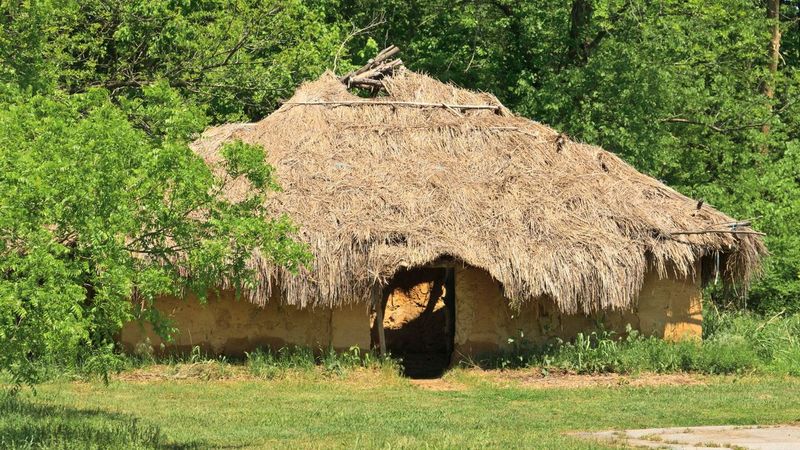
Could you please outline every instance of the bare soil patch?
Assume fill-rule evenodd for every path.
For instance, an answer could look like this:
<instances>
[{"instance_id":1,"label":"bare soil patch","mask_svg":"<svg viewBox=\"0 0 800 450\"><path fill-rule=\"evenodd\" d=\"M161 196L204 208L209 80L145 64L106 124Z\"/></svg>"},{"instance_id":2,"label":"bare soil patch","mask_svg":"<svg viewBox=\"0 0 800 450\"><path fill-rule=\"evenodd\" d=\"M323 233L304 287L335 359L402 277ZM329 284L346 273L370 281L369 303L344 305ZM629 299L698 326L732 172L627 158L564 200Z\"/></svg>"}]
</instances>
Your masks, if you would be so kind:
<instances>
[{"instance_id":1,"label":"bare soil patch","mask_svg":"<svg viewBox=\"0 0 800 450\"><path fill-rule=\"evenodd\" d=\"M412 385L419 388L432 391L461 391L466 389L466 386L460 383L440 378L435 379L413 379L409 380Z\"/></svg>"},{"instance_id":2,"label":"bare soil patch","mask_svg":"<svg viewBox=\"0 0 800 450\"><path fill-rule=\"evenodd\" d=\"M696 374L661 374L647 373L632 375L609 374L583 375L566 372L545 372L537 368L532 369L496 370L469 369L461 376L427 379L407 379L411 386L432 391L460 391L468 389L471 384L483 382L505 387L521 387L535 389L559 389L605 387L609 388L629 386L637 387L648 386L673 386L703 385L712 382L716 377ZM245 366L220 364L215 362L200 362L191 364L155 365L125 371L111 376L113 380L129 382L190 381L249 381L271 379L302 378L308 379L327 378L333 381L369 386L378 381L385 383L394 378L391 374L367 369L350 370L340 375L321 371L301 372L288 371L284 374L277 374L274 378L254 376Z\"/></svg>"},{"instance_id":3,"label":"bare soil patch","mask_svg":"<svg viewBox=\"0 0 800 450\"><path fill-rule=\"evenodd\" d=\"M506 371L495 370L481 371L475 371L479 376L488 381L503 384L512 384L536 389L559 388L620 387L625 386L641 387L646 386L685 385L703 385L709 383L709 376L705 375L684 373L668 374L645 373L632 375L624 375L611 373L607 374L601 374L583 375L566 372L545 372L540 369L519 369Z\"/></svg>"},{"instance_id":4,"label":"bare soil patch","mask_svg":"<svg viewBox=\"0 0 800 450\"><path fill-rule=\"evenodd\" d=\"M171 365L164 365L160 364L124 371L110 377L115 380L129 382L143 382L189 380L244 380L253 378L244 366L226 365L214 362L200 362Z\"/></svg>"},{"instance_id":5,"label":"bare soil patch","mask_svg":"<svg viewBox=\"0 0 800 450\"><path fill-rule=\"evenodd\" d=\"M711 426L645 429L638 430L610 431L591 433L577 433L576 435L589 439L622 443L639 448L653 448L677 450L724 449L731 450L800 450L800 426L794 425L780 425L776 426Z\"/></svg>"}]
</instances>

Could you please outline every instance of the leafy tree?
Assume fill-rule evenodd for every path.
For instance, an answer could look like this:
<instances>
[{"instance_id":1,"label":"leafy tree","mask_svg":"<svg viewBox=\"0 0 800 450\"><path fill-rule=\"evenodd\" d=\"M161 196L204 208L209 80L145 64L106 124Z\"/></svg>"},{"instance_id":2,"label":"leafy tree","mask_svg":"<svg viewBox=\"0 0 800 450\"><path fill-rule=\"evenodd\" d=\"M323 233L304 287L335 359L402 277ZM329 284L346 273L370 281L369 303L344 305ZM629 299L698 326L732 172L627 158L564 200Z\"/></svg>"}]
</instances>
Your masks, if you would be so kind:
<instances>
[{"instance_id":1,"label":"leafy tree","mask_svg":"<svg viewBox=\"0 0 800 450\"><path fill-rule=\"evenodd\" d=\"M0 8L0 235L0 367L8 369L18 382L36 382L48 364L72 364L79 359L105 370L113 361L113 340L123 323L138 316L157 324L164 335L171 330L151 306L156 296L192 290L202 297L226 281L240 289L253 281L245 262L254 251L292 269L310 258L304 247L292 240L294 229L288 217L270 217L262 207L264 195L278 187L264 158L264 150L237 142L225 148L225 175L214 174L187 146L208 123L257 119L271 111L300 81L318 75L337 56L343 57L338 26L325 22L327 4L288 0L273 0L11 1ZM250 197L234 202L218 196L227 181L236 176L248 176L253 187Z\"/></svg>"},{"instance_id":2,"label":"leafy tree","mask_svg":"<svg viewBox=\"0 0 800 450\"><path fill-rule=\"evenodd\" d=\"M353 50L375 37L377 47L391 42L404 49L404 61L412 67L465 86L492 92L518 113L549 124L579 140L601 145L623 157L637 168L664 181L688 195L703 199L735 216L756 219L755 226L768 233L767 243L773 255L768 261L766 276L750 291L749 305L765 311L784 308L800 312L800 243L796 229L800 226L800 179L797 175L797 150L800 140L800 57L800 4L795 0L781 0L777 19L774 12L777 0L739 0L703 1L587 0L523 2L504 0L467 0L451 2L440 0L343 0L341 20L364 25L379 11L387 22L371 36L360 36L352 40ZM770 50L777 26L780 32L780 55ZM732 299L724 296L716 298L725 304Z\"/></svg>"},{"instance_id":3,"label":"leafy tree","mask_svg":"<svg viewBox=\"0 0 800 450\"><path fill-rule=\"evenodd\" d=\"M263 208L264 195L276 188L262 149L237 142L225 148L227 176L216 176L185 144L187 134L204 122L197 109L181 103L170 89L158 84L142 92L148 104L164 103L160 124L167 131L156 139L131 125L124 110L112 104L104 90L91 90L79 95L20 96L5 103L0 110L0 345L0 366L5 367L20 381L35 381L41 362L68 363L94 349L110 349L121 324L135 316L131 297L137 301L137 311L154 314L149 307L157 295L176 294L187 288L203 296L227 279L235 286L244 287L252 278L245 264L255 249L279 264L294 268L309 258L304 247L291 239L294 229L287 217L271 218ZM247 176L254 187L247 199L228 201L217 194L236 176Z\"/></svg>"}]
</instances>

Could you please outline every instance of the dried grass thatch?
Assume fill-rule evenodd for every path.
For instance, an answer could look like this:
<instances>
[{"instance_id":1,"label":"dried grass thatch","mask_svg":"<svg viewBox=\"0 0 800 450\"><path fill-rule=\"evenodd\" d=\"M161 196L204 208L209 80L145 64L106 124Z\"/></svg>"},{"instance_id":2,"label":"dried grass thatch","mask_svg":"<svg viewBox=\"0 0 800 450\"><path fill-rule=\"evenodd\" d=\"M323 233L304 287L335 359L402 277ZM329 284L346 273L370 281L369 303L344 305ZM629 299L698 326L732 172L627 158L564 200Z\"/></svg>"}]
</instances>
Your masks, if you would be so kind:
<instances>
[{"instance_id":1,"label":"dried grass thatch","mask_svg":"<svg viewBox=\"0 0 800 450\"><path fill-rule=\"evenodd\" d=\"M722 255L722 275L726 281L747 282L759 267L766 250L760 237L744 226L741 233L675 234L695 230L724 230L734 220L706 205L697 210L697 202L642 174L612 154L594 146L577 143L539 123L513 115L491 95L459 89L414 72L404 70L382 81L389 95L370 99L357 98L330 72L300 88L279 110L257 123L225 125L208 130L193 148L212 166L220 163L220 144L235 139L264 146L284 190L269 201L275 213L287 213L300 226L300 239L307 242L316 258L310 267L294 277L255 255L253 263L261 277L261 287L249 294L251 301L263 305L277 279L286 302L301 306L334 306L366 300L401 267L421 266L446 257L487 271L502 284L507 297L518 302L549 295L565 313L633 307L647 270L657 270L660 276L697 276L698 260L715 261ZM240 179L227 194L239 198L249 185ZM481 110L457 105L492 106Z\"/></svg>"}]
</instances>

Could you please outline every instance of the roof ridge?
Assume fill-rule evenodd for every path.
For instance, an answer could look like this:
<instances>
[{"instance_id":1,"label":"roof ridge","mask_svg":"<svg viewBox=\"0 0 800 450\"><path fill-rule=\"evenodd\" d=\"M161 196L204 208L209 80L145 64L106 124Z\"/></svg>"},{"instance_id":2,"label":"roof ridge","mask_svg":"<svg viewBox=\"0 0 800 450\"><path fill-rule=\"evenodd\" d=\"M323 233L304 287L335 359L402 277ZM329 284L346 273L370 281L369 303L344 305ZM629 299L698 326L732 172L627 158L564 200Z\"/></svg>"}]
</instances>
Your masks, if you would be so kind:
<instances>
[{"instance_id":1,"label":"roof ridge","mask_svg":"<svg viewBox=\"0 0 800 450\"><path fill-rule=\"evenodd\" d=\"M308 106L319 105L323 106L327 105L336 106L393 106L416 107L422 108L439 107L454 110L487 109L498 111L502 109L502 105L480 104L453 104L432 102L396 101L376 100L334 100L330 101L289 101L282 103L285 105L303 105Z\"/></svg>"}]
</instances>

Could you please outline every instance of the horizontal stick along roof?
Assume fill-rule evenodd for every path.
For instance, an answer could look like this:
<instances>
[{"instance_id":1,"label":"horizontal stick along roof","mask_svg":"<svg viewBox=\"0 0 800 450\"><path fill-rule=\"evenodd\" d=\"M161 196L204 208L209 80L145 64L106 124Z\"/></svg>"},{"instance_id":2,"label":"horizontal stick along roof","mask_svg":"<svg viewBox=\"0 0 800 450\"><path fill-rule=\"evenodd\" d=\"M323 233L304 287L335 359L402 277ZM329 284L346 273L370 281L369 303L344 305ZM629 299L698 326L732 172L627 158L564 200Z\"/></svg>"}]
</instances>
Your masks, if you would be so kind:
<instances>
[{"instance_id":1,"label":"horizontal stick along roof","mask_svg":"<svg viewBox=\"0 0 800 450\"><path fill-rule=\"evenodd\" d=\"M421 266L446 257L487 271L502 284L506 296L518 303L548 295L566 313L633 308L647 270L657 270L661 277L696 277L699 260L720 260L723 280L746 283L759 268L761 256L767 253L760 236L744 225L734 233L704 232L708 230L728 231L735 220L705 204L698 210L697 202L639 172L614 155L595 146L578 143L544 125L512 114L492 95L467 91L404 69L382 80L388 95L367 99L355 96L330 72L304 85L280 109L257 123L224 125L207 130L192 148L214 168L221 163L220 146L231 139L263 145L283 190L268 201L272 212L288 214L300 227L299 238L310 246L315 258L308 268L293 276L255 254L252 262L260 277L259 288L247 294L254 303L265 304L274 286L280 286L285 302L300 306L336 306L368 300L399 268ZM249 187L245 180L236 180L226 195L233 199L242 198Z\"/></svg>"}]
</instances>

